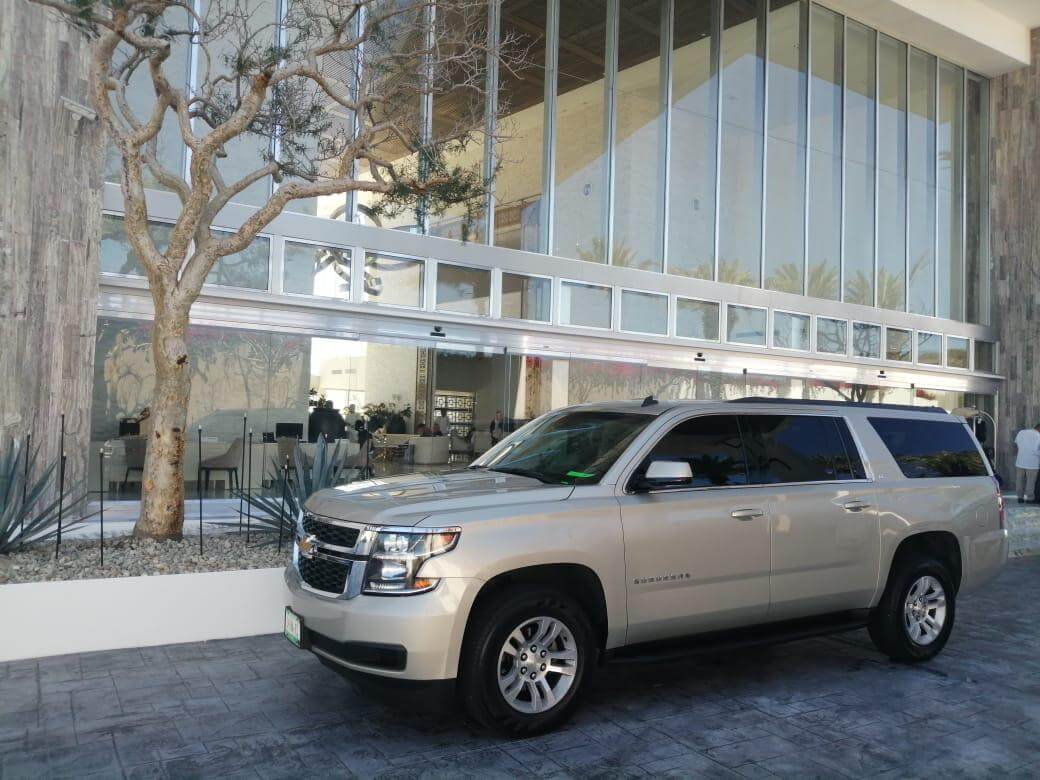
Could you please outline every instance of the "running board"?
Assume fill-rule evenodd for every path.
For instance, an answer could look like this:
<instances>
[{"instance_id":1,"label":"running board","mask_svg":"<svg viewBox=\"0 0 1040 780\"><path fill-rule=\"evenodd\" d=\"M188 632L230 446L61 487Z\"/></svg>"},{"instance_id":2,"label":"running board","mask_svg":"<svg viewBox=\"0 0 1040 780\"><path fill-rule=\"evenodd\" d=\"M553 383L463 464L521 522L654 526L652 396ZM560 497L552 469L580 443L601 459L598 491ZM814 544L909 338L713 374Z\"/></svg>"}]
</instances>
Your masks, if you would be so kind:
<instances>
[{"instance_id":1,"label":"running board","mask_svg":"<svg viewBox=\"0 0 1040 780\"><path fill-rule=\"evenodd\" d=\"M830 614L809 618L768 623L742 628L698 634L672 639L635 644L613 649L605 653L605 661L611 663L640 663L673 661L697 655L716 654L732 650L761 645L778 644L861 629L869 625L870 609L863 609Z\"/></svg>"}]
</instances>

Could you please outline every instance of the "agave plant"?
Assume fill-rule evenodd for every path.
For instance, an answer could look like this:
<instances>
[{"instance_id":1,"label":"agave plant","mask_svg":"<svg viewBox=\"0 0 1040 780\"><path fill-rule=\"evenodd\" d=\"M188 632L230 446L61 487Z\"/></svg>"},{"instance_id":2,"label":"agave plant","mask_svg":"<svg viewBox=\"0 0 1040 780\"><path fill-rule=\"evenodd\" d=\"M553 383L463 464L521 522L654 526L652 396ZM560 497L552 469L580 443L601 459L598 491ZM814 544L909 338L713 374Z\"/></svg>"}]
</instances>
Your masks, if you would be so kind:
<instances>
[{"instance_id":1,"label":"agave plant","mask_svg":"<svg viewBox=\"0 0 1040 780\"><path fill-rule=\"evenodd\" d=\"M333 447L323 438L316 444L313 462L308 467L300 447L295 447L287 475L283 470L285 464L273 459L268 474L271 483L277 486L277 493L273 495L258 495L248 491L239 491L238 496L261 513L253 516L253 520L270 530L278 531L280 524L285 533L290 534L294 531L296 517L307 499L315 492L342 483L345 469L346 455L339 440Z\"/></svg>"},{"instance_id":2,"label":"agave plant","mask_svg":"<svg viewBox=\"0 0 1040 780\"><path fill-rule=\"evenodd\" d=\"M8 554L27 543L47 541L55 537L58 531L59 503L67 510L77 502L70 497L79 491L78 485L68 488L59 496L51 497L60 460L56 459L38 474L36 467L38 448L28 456L28 468L25 462L23 447L18 441L8 444L0 454L0 554ZM62 531L71 530L80 526L78 522L63 523Z\"/></svg>"}]
</instances>

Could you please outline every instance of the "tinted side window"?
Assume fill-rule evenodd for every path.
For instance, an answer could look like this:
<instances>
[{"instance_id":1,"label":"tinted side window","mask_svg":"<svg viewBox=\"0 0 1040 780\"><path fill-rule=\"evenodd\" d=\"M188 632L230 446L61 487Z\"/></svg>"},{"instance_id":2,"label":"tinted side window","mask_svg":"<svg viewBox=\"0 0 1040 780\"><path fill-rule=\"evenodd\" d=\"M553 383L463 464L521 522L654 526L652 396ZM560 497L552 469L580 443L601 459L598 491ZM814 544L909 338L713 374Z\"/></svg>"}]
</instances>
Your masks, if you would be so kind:
<instances>
[{"instance_id":1,"label":"tinted side window","mask_svg":"<svg viewBox=\"0 0 1040 780\"><path fill-rule=\"evenodd\" d=\"M748 484L745 460L737 418L731 415L709 415L684 421L676 425L654 448L637 473L638 478L651 461L665 459L685 460L690 465L693 475L693 487L704 487Z\"/></svg>"},{"instance_id":2,"label":"tinted side window","mask_svg":"<svg viewBox=\"0 0 1040 780\"><path fill-rule=\"evenodd\" d=\"M986 467L978 450L968 431L962 424L954 422L870 417L869 421L895 459L903 474L910 478L987 476Z\"/></svg>"},{"instance_id":3,"label":"tinted side window","mask_svg":"<svg viewBox=\"0 0 1040 780\"><path fill-rule=\"evenodd\" d=\"M788 415L747 415L740 418L748 455L749 477L751 482L758 484L828 481L850 478L851 468L834 417Z\"/></svg>"},{"instance_id":4,"label":"tinted side window","mask_svg":"<svg viewBox=\"0 0 1040 780\"><path fill-rule=\"evenodd\" d=\"M845 420L838 418L833 418L845 449L845 452L849 460L850 474L848 478L855 479L866 479L866 471L860 454L858 448Z\"/></svg>"}]
</instances>

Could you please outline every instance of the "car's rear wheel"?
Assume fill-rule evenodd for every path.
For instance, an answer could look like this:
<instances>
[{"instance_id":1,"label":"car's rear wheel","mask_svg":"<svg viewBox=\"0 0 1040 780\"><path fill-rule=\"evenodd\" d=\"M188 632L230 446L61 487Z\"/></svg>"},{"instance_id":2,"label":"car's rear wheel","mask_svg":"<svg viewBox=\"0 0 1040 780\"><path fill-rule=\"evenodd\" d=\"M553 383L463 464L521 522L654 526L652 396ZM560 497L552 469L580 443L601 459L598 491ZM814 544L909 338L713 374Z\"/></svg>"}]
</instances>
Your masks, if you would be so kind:
<instances>
[{"instance_id":1,"label":"car's rear wheel","mask_svg":"<svg viewBox=\"0 0 1040 780\"><path fill-rule=\"evenodd\" d=\"M923 557L911 557L895 563L885 591L869 626L870 635L878 649L894 660L908 662L924 661L935 657L945 646L953 627L955 615L955 589L947 568L940 561Z\"/></svg>"},{"instance_id":2,"label":"car's rear wheel","mask_svg":"<svg viewBox=\"0 0 1040 780\"><path fill-rule=\"evenodd\" d=\"M507 591L479 609L473 617L463 653L460 690L466 711L483 726L512 735L532 734L552 729L564 722L577 705L580 691L595 650L592 628L582 608L574 599L555 589L540 587L523 587Z\"/></svg>"}]
</instances>

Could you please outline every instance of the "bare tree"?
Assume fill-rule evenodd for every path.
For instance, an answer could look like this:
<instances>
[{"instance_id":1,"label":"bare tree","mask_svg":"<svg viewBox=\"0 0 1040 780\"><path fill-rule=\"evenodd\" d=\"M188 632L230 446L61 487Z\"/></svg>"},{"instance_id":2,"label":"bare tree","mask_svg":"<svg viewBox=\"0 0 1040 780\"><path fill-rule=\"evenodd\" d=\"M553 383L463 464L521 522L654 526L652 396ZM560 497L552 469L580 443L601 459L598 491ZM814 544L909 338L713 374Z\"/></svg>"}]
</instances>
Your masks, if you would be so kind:
<instances>
[{"instance_id":1,"label":"bare tree","mask_svg":"<svg viewBox=\"0 0 1040 780\"><path fill-rule=\"evenodd\" d=\"M154 304L153 352L155 389L151 405L153 423L144 467L142 512L134 531L138 537L175 538L181 536L184 512L183 463L190 379L187 331L190 310L216 261L243 250L291 201L353 192L375 194L370 213L392 216L408 209L424 216L461 211L464 227L473 220L489 186L479 165L460 164L467 145L483 142L487 58L501 56L515 41L489 41L485 0L290 0L282 20L263 19L256 0L32 0L53 10L94 38L88 79L91 101L121 161L120 184L125 206L125 232L144 269ZM145 186L158 186L175 194L181 211L162 249L148 232ZM248 189L272 178L277 185L272 194L231 234L211 229L221 211ZM231 176L226 161L232 145L250 137L262 149L251 169ZM196 75L190 89L167 73L172 53L193 50ZM181 144L188 152L187 175L165 164L159 143ZM128 88L143 79L151 89L147 107ZM422 126L420 105L438 105L434 121Z\"/></svg>"}]
</instances>

